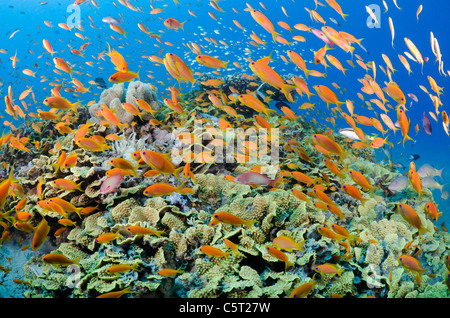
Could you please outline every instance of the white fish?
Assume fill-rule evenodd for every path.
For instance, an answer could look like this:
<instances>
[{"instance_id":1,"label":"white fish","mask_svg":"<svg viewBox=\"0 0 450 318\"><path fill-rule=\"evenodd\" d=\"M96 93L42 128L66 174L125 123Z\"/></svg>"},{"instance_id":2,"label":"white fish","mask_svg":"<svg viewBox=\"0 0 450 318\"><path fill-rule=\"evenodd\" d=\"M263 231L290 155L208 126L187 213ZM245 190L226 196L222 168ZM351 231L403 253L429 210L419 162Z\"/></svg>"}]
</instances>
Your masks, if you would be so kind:
<instances>
[{"instance_id":1,"label":"white fish","mask_svg":"<svg viewBox=\"0 0 450 318\"><path fill-rule=\"evenodd\" d=\"M352 128L344 128L339 130L339 134L343 135L344 136L353 140L360 140L360 139L357 134L356 134Z\"/></svg>"},{"instance_id":2,"label":"white fish","mask_svg":"<svg viewBox=\"0 0 450 318\"><path fill-rule=\"evenodd\" d=\"M442 178L442 173L445 168L445 167L440 170L437 169L432 166L433 165L427 164L423 164L417 171L417 172L421 178L429 177L433 177L438 176L441 178Z\"/></svg>"},{"instance_id":3,"label":"white fish","mask_svg":"<svg viewBox=\"0 0 450 318\"><path fill-rule=\"evenodd\" d=\"M403 190L409 185L409 181L407 176L400 176L393 180L389 186L388 185L388 189L392 191L399 192Z\"/></svg>"},{"instance_id":4,"label":"white fish","mask_svg":"<svg viewBox=\"0 0 450 318\"><path fill-rule=\"evenodd\" d=\"M442 190L445 185L443 184L439 184L432 176L428 176L428 177L421 178L422 186L431 189L439 189L441 192L442 194Z\"/></svg>"}]
</instances>

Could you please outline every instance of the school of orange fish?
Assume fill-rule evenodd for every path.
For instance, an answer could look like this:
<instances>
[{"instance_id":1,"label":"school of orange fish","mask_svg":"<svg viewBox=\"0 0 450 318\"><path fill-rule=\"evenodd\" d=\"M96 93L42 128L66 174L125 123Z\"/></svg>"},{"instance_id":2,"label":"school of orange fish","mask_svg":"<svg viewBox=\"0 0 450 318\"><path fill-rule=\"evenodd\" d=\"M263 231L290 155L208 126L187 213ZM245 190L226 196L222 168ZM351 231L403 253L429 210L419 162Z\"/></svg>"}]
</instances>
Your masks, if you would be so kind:
<instances>
[{"instance_id":1,"label":"school of orange fish","mask_svg":"<svg viewBox=\"0 0 450 318\"><path fill-rule=\"evenodd\" d=\"M361 243L358 228L351 227L350 217L341 211L340 203L330 199L330 194L343 193L359 201L362 206L377 192L382 193L380 184L374 184L364 172L350 169L349 164L355 155L393 145L385 135L400 130L403 146L411 137L406 96L414 100L414 95L405 94L395 80L393 64L387 54L382 54L382 62L366 60L354 52L357 45L365 51L361 38L337 29L337 20L329 18L336 25L329 25L320 14L321 8L330 7L345 21L347 15L336 0L306 1L304 5L311 19L292 26L282 21L271 21L270 13L262 2L253 6L236 3L234 25L240 29L245 30L238 20L240 15L250 14L254 22L248 43L256 48L271 45L263 40L267 34L272 37L272 45L282 52L281 59L287 64L291 63L303 74L286 79L271 67L272 55L256 59L246 58L248 66L232 60L226 61L205 53L207 46L227 46L226 40L204 37L195 42L183 43L185 56L171 52L172 43L164 41L164 32L183 32L184 25L198 23L195 12L185 7L181 1L173 0L174 4L150 0L150 14L160 20L162 30L151 32L142 21L136 25L159 50L158 54L144 57L146 61L162 67L168 76L167 82L159 75L147 74L170 93L170 97L165 97L166 92L158 93L163 102L159 111L144 100L137 100L133 103L122 103L122 107L137 118L131 126L122 122L113 110L103 104L97 115L103 119L98 124L112 129L110 134L93 134L94 122L79 123L79 111L95 102L82 105L78 96L91 93L97 83L91 80L86 83L82 68L61 57L46 38L41 39L43 50L41 57L49 57L53 63L46 62L58 76L50 83L51 91L43 101L36 100L31 87L19 92L20 87L9 86L5 98L5 112L14 119L3 123L11 129L0 137L2 152L12 156L49 154L59 156L52 166L55 172L64 171L65 176L77 163L77 154L63 151L59 142L43 145L38 138L44 129L54 137L73 135L73 146L84 149L96 157L110 151L111 143L121 138L116 132L135 129L143 122L141 115L152 114L150 124L158 128L172 120L173 130L183 126L187 119L199 115L184 99L181 87L198 85L197 78L203 74L194 70L200 65L207 67L216 77L200 83L210 88L198 94L194 103L206 112L218 114L220 131L235 127L252 127L270 129L307 125L303 115L286 106L280 107L281 115L267 105L277 91L291 104L306 95L309 101L302 102L299 109L310 114L325 104L331 115L327 119L331 128L320 122L321 129L299 141L285 136L281 144L283 153L295 155L300 164L281 162L276 178L272 179L263 174L260 166L252 166L250 171L240 175L226 176L226 180L274 191L281 185L311 208L329 212L338 218L334 224L320 224L313 229L321 235L346 248L347 252L332 263L316 264L312 270L321 275L341 275L344 269L336 264L353 258L351 248ZM102 201L96 206L78 207L61 198L45 196L45 188L52 187L67 191L83 192L83 186L64 177L45 181L41 176L36 189L24 188L13 173L19 168L4 162L4 169L10 173L0 184L1 243L13 239L15 230L30 234L33 243L22 248L37 251L46 240L51 240L76 227L85 216L102 209ZM195 184L194 163L184 157L185 164L177 167L166 154L143 149L132 153L135 163L121 157L109 160L110 166L100 192L107 195L118 188L124 178L149 178L160 174L173 175L181 184L155 183L143 190L143 196L164 196L178 193L188 197L196 193L185 184ZM431 231L421 222L425 217L437 222L442 214L432 199L425 205L425 211L417 211L412 205L398 203L394 212L400 214L415 233L413 253L402 254L398 259L399 265L416 275L416 283L420 285L422 275L426 270L420 260L420 236ZM383 112L378 118L358 115L358 103L344 97L341 87L335 83L330 87L316 83L327 75L328 63L347 76L351 69L346 69L341 61L330 53L340 50L348 54L347 64L352 68L361 67L366 71L365 76L358 79L362 108L373 109L373 104ZM98 52L97 60L108 58L116 70L107 79L112 83L125 83L140 79L139 70L130 70L124 54L127 29L132 23L123 26L116 22L106 22L114 33L109 37L116 42ZM256 94L258 83L245 90L230 86L232 94L228 95L221 90L221 71L230 68L232 64L235 69L249 70L245 77L251 81L268 83L271 87L264 102ZM291 237L280 235L265 247L269 254L285 264L286 272L297 265L288 260L286 253L304 250L306 241L296 242ZM433 77L428 76L428 83L419 86L430 98L436 110L428 115L441 124L445 132L449 136L449 119L440 98L444 90ZM424 65L429 60L406 34L403 40L408 50L397 56L408 73L424 71ZM260 220L245 220L228 211L212 213L210 227L221 223L244 226L250 231ZM309 36L322 39L324 46L314 50L313 62L310 67L299 52L290 47L295 42L308 42ZM86 42L77 49L69 45L71 53L86 60L85 64L93 68L95 62L88 61L84 52L90 45L82 27L73 30L64 22L57 25ZM406 175L420 202L425 192L413 160ZM431 31L431 50L435 57L435 66L443 77L450 75L450 71L445 71L438 41ZM129 10L147 15L148 9L127 0L118 0L114 3L119 13ZM306 297L313 292L316 282L314 277L290 292L289 297ZM78 262L56 253L42 255L42 262L63 266ZM182 22L164 14L167 6L177 6L178 10L187 10L193 19ZM126 230L132 235L166 235L164 229L153 229L130 225ZM350 125L355 138L343 138L335 133L336 120L342 118ZM199 251L210 257L228 257L234 254L210 245L203 245ZM209 1L211 20L217 22L223 12L220 0ZM97 244L114 244L115 239L123 236L118 232L107 232L96 238ZM106 271L117 274L139 269L134 265L120 264L111 266ZM166 277L173 277L184 272L179 268L163 268L157 274ZM321 162L328 168L319 175L308 175L308 165L316 166ZM256 114L246 119L236 111L236 105L248 107ZM73 4L101 9L95 0L76 0ZM130 288L103 294L98 297L118 297L131 292ZM400 10L397 0L393 0L394 9L384 0L385 16L392 10ZM38 71L21 65L26 76L37 77ZM238 243L224 239L225 244L238 255ZM382 133L382 137L369 138L367 131L371 127ZM28 111L30 98L45 110ZM17 52L10 58L13 70L20 66ZM38 202L30 202L26 194L31 191L37 192ZM395 32L393 20L389 16L389 25L394 48ZM247 142L244 158L258 147ZM157 116L163 110L170 109L170 119ZM367 5L365 10L376 23L377 18ZM211 159L213 152L204 151L199 155ZM48 216L47 212L58 212L58 220ZM442 263L450 271L449 255ZM187 141L196 137L190 133L182 135ZM421 4L414 18L418 20L423 8ZM442 278L450 289L450 280L448 275ZM429 125L424 121L424 131L430 134ZM41 74L41 83L52 80ZM331 177L341 181L337 184L329 181ZM44 21L47 27L54 27L50 21ZM90 16L90 27L97 28ZM306 143L314 148L313 152L307 150ZM288 13L282 5L281 11L288 17ZM49 226L58 222L59 229ZM319 126L315 118L309 122ZM411 241L404 250L410 251ZM288 40L284 34L290 35L293 40ZM224 140L215 140L218 146ZM349 176L354 183L346 182ZM380 69L384 77L376 73ZM20 128L15 126L24 121Z\"/></svg>"}]
</instances>

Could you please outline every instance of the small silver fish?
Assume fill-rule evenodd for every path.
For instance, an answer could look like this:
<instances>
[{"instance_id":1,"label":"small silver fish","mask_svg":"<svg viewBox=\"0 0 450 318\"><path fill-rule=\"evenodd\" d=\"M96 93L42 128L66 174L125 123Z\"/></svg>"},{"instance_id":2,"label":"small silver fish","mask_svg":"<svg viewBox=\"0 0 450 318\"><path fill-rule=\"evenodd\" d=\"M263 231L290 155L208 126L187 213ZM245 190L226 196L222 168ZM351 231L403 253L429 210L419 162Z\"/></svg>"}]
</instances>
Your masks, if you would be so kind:
<instances>
[{"instance_id":1,"label":"small silver fish","mask_svg":"<svg viewBox=\"0 0 450 318\"><path fill-rule=\"evenodd\" d=\"M441 192L442 194L442 190L444 186L444 184L440 184L431 176L426 176L428 177L421 178L422 186L431 189L439 189Z\"/></svg>"},{"instance_id":2,"label":"small silver fish","mask_svg":"<svg viewBox=\"0 0 450 318\"><path fill-rule=\"evenodd\" d=\"M442 178L442 173L444 169L443 167L440 171L432 166L433 165L427 164L423 164L417 171L417 172L421 178L429 177L429 176L433 177L438 176L441 178Z\"/></svg>"},{"instance_id":3,"label":"small silver fish","mask_svg":"<svg viewBox=\"0 0 450 318\"><path fill-rule=\"evenodd\" d=\"M331 17L329 18L331 22L332 22L338 26L340 26L340 23L335 19Z\"/></svg>"},{"instance_id":4,"label":"small silver fish","mask_svg":"<svg viewBox=\"0 0 450 318\"><path fill-rule=\"evenodd\" d=\"M339 130L339 134L340 134L353 140L360 140L360 139L357 134L356 134L352 128L344 128Z\"/></svg>"},{"instance_id":5,"label":"small silver fish","mask_svg":"<svg viewBox=\"0 0 450 318\"><path fill-rule=\"evenodd\" d=\"M122 23L122 19L117 19L113 17L109 16L102 18L102 22L109 24L120 24Z\"/></svg>"}]
</instances>

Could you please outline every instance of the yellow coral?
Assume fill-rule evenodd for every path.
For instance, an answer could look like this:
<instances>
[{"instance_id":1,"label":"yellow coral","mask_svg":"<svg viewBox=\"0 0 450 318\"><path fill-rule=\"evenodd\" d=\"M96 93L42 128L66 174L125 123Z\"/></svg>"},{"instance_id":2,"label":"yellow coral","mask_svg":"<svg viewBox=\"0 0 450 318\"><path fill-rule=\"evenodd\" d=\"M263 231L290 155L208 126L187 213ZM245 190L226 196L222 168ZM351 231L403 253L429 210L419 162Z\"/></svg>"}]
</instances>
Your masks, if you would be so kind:
<instances>
[{"instance_id":1,"label":"yellow coral","mask_svg":"<svg viewBox=\"0 0 450 318\"><path fill-rule=\"evenodd\" d=\"M111 209L110 213L114 221L117 223L121 220L130 216L132 209L138 206L139 206L139 204L136 200L132 199L128 199L118 204L113 208Z\"/></svg>"},{"instance_id":2,"label":"yellow coral","mask_svg":"<svg viewBox=\"0 0 450 318\"><path fill-rule=\"evenodd\" d=\"M161 220L161 223L167 226L172 229L175 228L180 230L184 232L187 228L187 227L184 221L179 217L170 212L166 212Z\"/></svg>"}]
</instances>

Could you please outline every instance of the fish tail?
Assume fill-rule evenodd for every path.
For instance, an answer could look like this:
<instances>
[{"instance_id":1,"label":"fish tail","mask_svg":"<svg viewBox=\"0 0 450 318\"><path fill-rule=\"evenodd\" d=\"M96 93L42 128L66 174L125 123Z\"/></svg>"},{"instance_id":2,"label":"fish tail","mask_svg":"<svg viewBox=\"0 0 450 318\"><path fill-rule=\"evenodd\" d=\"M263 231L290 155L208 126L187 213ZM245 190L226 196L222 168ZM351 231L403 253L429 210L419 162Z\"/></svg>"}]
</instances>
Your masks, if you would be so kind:
<instances>
[{"instance_id":1,"label":"fish tail","mask_svg":"<svg viewBox=\"0 0 450 318\"><path fill-rule=\"evenodd\" d=\"M278 182L280 181L281 177L280 175L279 177L278 177L273 180L271 180L268 182L269 186L274 187L275 187Z\"/></svg>"},{"instance_id":2,"label":"fish tail","mask_svg":"<svg viewBox=\"0 0 450 318\"><path fill-rule=\"evenodd\" d=\"M279 34L280 36L280 33L273 31L275 32L272 32L273 41L276 42L277 42L276 39Z\"/></svg>"},{"instance_id":3,"label":"fish tail","mask_svg":"<svg viewBox=\"0 0 450 318\"><path fill-rule=\"evenodd\" d=\"M119 122L118 127L122 132L123 130L123 129L128 127L130 125L127 123L120 123Z\"/></svg>"},{"instance_id":4,"label":"fish tail","mask_svg":"<svg viewBox=\"0 0 450 318\"><path fill-rule=\"evenodd\" d=\"M285 96L287 100L291 103L293 103L294 102L290 92L296 88L296 86L285 84L284 83L281 87L281 90Z\"/></svg>"},{"instance_id":5,"label":"fish tail","mask_svg":"<svg viewBox=\"0 0 450 318\"><path fill-rule=\"evenodd\" d=\"M445 169L445 167L438 171L438 172L437 176L439 176L442 180L443 178L442 174L444 169ZM442 192L442 189L441 190Z\"/></svg>"},{"instance_id":6,"label":"fish tail","mask_svg":"<svg viewBox=\"0 0 450 318\"><path fill-rule=\"evenodd\" d=\"M83 211L83 207L78 207L80 208L75 208L75 212L80 218L81 219L82 218L80 213L81 211L82 209ZM81 182L80 183L81 185Z\"/></svg>"},{"instance_id":7,"label":"fish tail","mask_svg":"<svg viewBox=\"0 0 450 318\"><path fill-rule=\"evenodd\" d=\"M75 258L72 262L72 264L79 265L79 260L81 259L82 255L79 255L79 256Z\"/></svg>"},{"instance_id":8,"label":"fish tail","mask_svg":"<svg viewBox=\"0 0 450 318\"><path fill-rule=\"evenodd\" d=\"M408 135L406 134L403 139L403 148L405 145L406 140L409 140L414 141L414 139L413 139Z\"/></svg>"},{"instance_id":9,"label":"fish tail","mask_svg":"<svg viewBox=\"0 0 450 318\"><path fill-rule=\"evenodd\" d=\"M295 244L295 248L303 252L304 252L304 246L306 242L308 239L305 240Z\"/></svg>"},{"instance_id":10,"label":"fish tail","mask_svg":"<svg viewBox=\"0 0 450 318\"><path fill-rule=\"evenodd\" d=\"M81 186L81 185L84 181L79 182L81 183L76 184L76 187L75 187L77 190L82 191Z\"/></svg>"},{"instance_id":11,"label":"fish tail","mask_svg":"<svg viewBox=\"0 0 450 318\"><path fill-rule=\"evenodd\" d=\"M267 108L268 109L264 110L264 115L265 113L266 117L270 118L270 113L277 112L275 109L271 109Z\"/></svg>"},{"instance_id":12,"label":"fish tail","mask_svg":"<svg viewBox=\"0 0 450 318\"><path fill-rule=\"evenodd\" d=\"M81 103L81 101L78 101L76 102L71 105L71 109L77 114L78 114L78 109Z\"/></svg>"},{"instance_id":13,"label":"fish tail","mask_svg":"<svg viewBox=\"0 0 450 318\"><path fill-rule=\"evenodd\" d=\"M244 224L246 226L250 229L251 228L253 224L259 222L256 220L246 220Z\"/></svg>"},{"instance_id":14,"label":"fish tail","mask_svg":"<svg viewBox=\"0 0 450 318\"><path fill-rule=\"evenodd\" d=\"M366 202L370 200L371 199L365 198L362 197L360 200L362 206L365 207Z\"/></svg>"},{"instance_id":15,"label":"fish tail","mask_svg":"<svg viewBox=\"0 0 450 318\"><path fill-rule=\"evenodd\" d=\"M289 267L294 267L295 265L294 263L288 260L286 260L285 263L285 270L286 272Z\"/></svg>"},{"instance_id":16,"label":"fish tail","mask_svg":"<svg viewBox=\"0 0 450 318\"><path fill-rule=\"evenodd\" d=\"M422 225L418 230L419 236L427 232L431 232L429 230Z\"/></svg>"},{"instance_id":17,"label":"fish tail","mask_svg":"<svg viewBox=\"0 0 450 318\"><path fill-rule=\"evenodd\" d=\"M183 165L182 167L176 168L173 173L174 177L175 176L179 182L183 182L180 179L180 174L184 168ZM183 183L184 185L184 182Z\"/></svg>"},{"instance_id":18,"label":"fish tail","mask_svg":"<svg viewBox=\"0 0 450 318\"><path fill-rule=\"evenodd\" d=\"M14 170L14 163L11 167L8 178L11 184L14 183L16 183L21 180L15 178L13 170Z\"/></svg>"}]
</instances>

